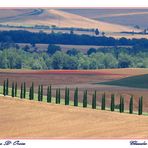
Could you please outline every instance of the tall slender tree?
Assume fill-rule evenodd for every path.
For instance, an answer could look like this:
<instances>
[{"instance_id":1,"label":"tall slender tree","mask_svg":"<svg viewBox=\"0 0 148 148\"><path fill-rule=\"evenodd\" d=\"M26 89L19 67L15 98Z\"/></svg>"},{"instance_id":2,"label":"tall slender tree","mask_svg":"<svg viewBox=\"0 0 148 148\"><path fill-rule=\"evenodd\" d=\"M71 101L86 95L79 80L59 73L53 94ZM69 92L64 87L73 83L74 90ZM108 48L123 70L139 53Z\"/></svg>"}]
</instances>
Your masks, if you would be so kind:
<instances>
[{"instance_id":1,"label":"tall slender tree","mask_svg":"<svg viewBox=\"0 0 148 148\"><path fill-rule=\"evenodd\" d=\"M17 97L17 81L15 84L15 97Z\"/></svg>"},{"instance_id":2,"label":"tall slender tree","mask_svg":"<svg viewBox=\"0 0 148 148\"><path fill-rule=\"evenodd\" d=\"M120 99L120 113L124 112L124 98L121 94Z\"/></svg>"},{"instance_id":3,"label":"tall slender tree","mask_svg":"<svg viewBox=\"0 0 148 148\"><path fill-rule=\"evenodd\" d=\"M32 81L31 92L31 99L34 100L34 83Z\"/></svg>"},{"instance_id":4,"label":"tall slender tree","mask_svg":"<svg viewBox=\"0 0 148 148\"><path fill-rule=\"evenodd\" d=\"M87 107L87 90L84 90L83 95L83 106L84 108Z\"/></svg>"},{"instance_id":5,"label":"tall slender tree","mask_svg":"<svg viewBox=\"0 0 148 148\"><path fill-rule=\"evenodd\" d=\"M14 83L13 81L12 84L12 90L11 94L13 98L15 96L15 92L14 88L15 90Z\"/></svg>"},{"instance_id":6,"label":"tall slender tree","mask_svg":"<svg viewBox=\"0 0 148 148\"><path fill-rule=\"evenodd\" d=\"M96 109L96 90L92 96L92 109Z\"/></svg>"},{"instance_id":7,"label":"tall slender tree","mask_svg":"<svg viewBox=\"0 0 148 148\"><path fill-rule=\"evenodd\" d=\"M48 85L47 92L47 102L50 103L51 103L51 84L50 87Z\"/></svg>"},{"instance_id":8,"label":"tall slender tree","mask_svg":"<svg viewBox=\"0 0 148 148\"><path fill-rule=\"evenodd\" d=\"M3 94L5 97L6 93L6 80L4 80L3 87Z\"/></svg>"},{"instance_id":9,"label":"tall slender tree","mask_svg":"<svg viewBox=\"0 0 148 148\"><path fill-rule=\"evenodd\" d=\"M114 111L115 103L115 95L113 94L111 94L111 106L110 107L111 111Z\"/></svg>"},{"instance_id":10,"label":"tall slender tree","mask_svg":"<svg viewBox=\"0 0 148 148\"><path fill-rule=\"evenodd\" d=\"M24 87L23 94L23 98L26 98L26 83L24 81Z\"/></svg>"},{"instance_id":11,"label":"tall slender tree","mask_svg":"<svg viewBox=\"0 0 148 148\"><path fill-rule=\"evenodd\" d=\"M60 104L61 96L60 87L58 90L58 104Z\"/></svg>"},{"instance_id":12,"label":"tall slender tree","mask_svg":"<svg viewBox=\"0 0 148 148\"><path fill-rule=\"evenodd\" d=\"M69 105L69 88L65 88L65 105Z\"/></svg>"},{"instance_id":13,"label":"tall slender tree","mask_svg":"<svg viewBox=\"0 0 148 148\"><path fill-rule=\"evenodd\" d=\"M21 83L21 87L20 98L23 98L23 83Z\"/></svg>"},{"instance_id":14,"label":"tall slender tree","mask_svg":"<svg viewBox=\"0 0 148 148\"><path fill-rule=\"evenodd\" d=\"M41 85L41 94L40 92L41 96L40 94L41 98L40 96L41 101L43 101L43 85Z\"/></svg>"},{"instance_id":15,"label":"tall slender tree","mask_svg":"<svg viewBox=\"0 0 148 148\"><path fill-rule=\"evenodd\" d=\"M104 110L105 110L106 104L106 97L105 92L102 96L102 100L101 109Z\"/></svg>"},{"instance_id":16,"label":"tall slender tree","mask_svg":"<svg viewBox=\"0 0 148 148\"><path fill-rule=\"evenodd\" d=\"M9 80L7 78L6 83L6 95L10 94L9 93Z\"/></svg>"},{"instance_id":17,"label":"tall slender tree","mask_svg":"<svg viewBox=\"0 0 148 148\"><path fill-rule=\"evenodd\" d=\"M32 87L30 87L29 92L29 100L32 100Z\"/></svg>"},{"instance_id":18,"label":"tall slender tree","mask_svg":"<svg viewBox=\"0 0 148 148\"><path fill-rule=\"evenodd\" d=\"M76 88L74 94L74 106L78 106L78 88Z\"/></svg>"},{"instance_id":19,"label":"tall slender tree","mask_svg":"<svg viewBox=\"0 0 148 148\"><path fill-rule=\"evenodd\" d=\"M130 97L129 109L129 113L132 114L133 112L133 96Z\"/></svg>"},{"instance_id":20,"label":"tall slender tree","mask_svg":"<svg viewBox=\"0 0 148 148\"><path fill-rule=\"evenodd\" d=\"M142 115L143 109L143 98L142 95L139 99L138 111L138 115Z\"/></svg>"},{"instance_id":21,"label":"tall slender tree","mask_svg":"<svg viewBox=\"0 0 148 148\"><path fill-rule=\"evenodd\" d=\"M41 85L39 85L38 88L38 101L41 101Z\"/></svg>"},{"instance_id":22,"label":"tall slender tree","mask_svg":"<svg viewBox=\"0 0 148 148\"><path fill-rule=\"evenodd\" d=\"M56 104L58 104L58 89L56 89Z\"/></svg>"}]
</instances>

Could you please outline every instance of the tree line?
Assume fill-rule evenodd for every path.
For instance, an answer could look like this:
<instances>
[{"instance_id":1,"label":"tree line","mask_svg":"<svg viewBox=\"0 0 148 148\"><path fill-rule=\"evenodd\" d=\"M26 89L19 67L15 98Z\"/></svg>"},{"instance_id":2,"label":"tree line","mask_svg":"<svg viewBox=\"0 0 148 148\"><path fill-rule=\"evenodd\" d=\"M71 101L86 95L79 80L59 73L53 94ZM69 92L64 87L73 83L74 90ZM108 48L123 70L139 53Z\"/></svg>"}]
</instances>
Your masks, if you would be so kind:
<instances>
[{"instance_id":1,"label":"tree line","mask_svg":"<svg viewBox=\"0 0 148 148\"><path fill-rule=\"evenodd\" d=\"M46 96L43 95L43 85L39 85L38 88L38 93L37 98L35 98L34 85L33 81L29 89L29 92L28 92L27 92L26 82L21 83L21 87L19 90L17 83L18 82L13 82L10 84L8 79L5 79L3 83L3 95L6 96L10 95L13 97L18 97L18 95L20 99L24 99L28 97L27 94L27 93L29 93L29 100L33 100L37 99L39 101L43 101L43 97L46 97L46 102L49 103L53 102L53 96L52 91L53 93L52 87L51 85L47 87ZM110 109L111 112L115 111L115 109L119 109L120 114L121 113L125 112L124 99L125 101L124 96L120 95L120 102L118 106L115 104L115 94L111 94ZM56 89L55 103L58 104L62 103L61 102L61 99L65 99L64 100L65 105L70 105L70 100L71 102L70 95L70 89L66 87L65 90L65 98L61 98L61 89L59 88ZM92 95L92 99L91 108L93 109L97 109L97 92L96 89ZM79 106L79 96L78 98L79 89L76 87L74 91L74 98L73 105L77 107ZM83 108L87 108L88 102L88 97L87 90L86 88L83 92L83 100L82 104ZM143 96L139 97L138 110L138 115L142 115L143 111ZM103 95L102 93L101 104L101 110L106 110L106 100L107 98L105 92ZM129 108L129 114L133 114L134 113L133 104L133 96L130 97ZM11 89L11 93L9 92ZM18 93L20 93L20 97L19 95Z\"/></svg>"},{"instance_id":2,"label":"tree line","mask_svg":"<svg viewBox=\"0 0 148 148\"><path fill-rule=\"evenodd\" d=\"M143 52L133 53L130 48L115 48L113 47L109 49L107 48L97 49L91 48L86 52L88 53L84 53L76 49L71 49L66 52L64 52L58 47L51 45L49 45L49 47L47 51L39 52L34 51L30 51L22 48L13 48L13 47L1 50L0 51L0 68L21 69L95 69L116 68L128 68L132 67L137 68L148 68L148 54L147 52Z\"/></svg>"},{"instance_id":3,"label":"tree line","mask_svg":"<svg viewBox=\"0 0 148 148\"><path fill-rule=\"evenodd\" d=\"M75 45L90 45L109 46L117 46L122 45L122 46L126 45L139 47L142 48L147 48L148 46L148 40L143 38L139 39L128 39L123 37L119 39L116 39L112 37L101 36L97 36L85 35L84 34L80 35L72 33L50 33L38 32L40 33L31 32L23 30L12 30L8 31L0 31L0 42L6 42L25 43L33 43L52 44L56 44Z\"/></svg>"}]
</instances>

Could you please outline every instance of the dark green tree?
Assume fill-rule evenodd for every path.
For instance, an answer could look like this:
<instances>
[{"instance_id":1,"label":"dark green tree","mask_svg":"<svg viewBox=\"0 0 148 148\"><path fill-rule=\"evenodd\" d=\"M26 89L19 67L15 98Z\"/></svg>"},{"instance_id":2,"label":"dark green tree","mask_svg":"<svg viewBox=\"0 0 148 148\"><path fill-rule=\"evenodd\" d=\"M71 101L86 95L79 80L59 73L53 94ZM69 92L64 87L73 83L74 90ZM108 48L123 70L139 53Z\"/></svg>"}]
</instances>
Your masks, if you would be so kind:
<instances>
[{"instance_id":1,"label":"dark green tree","mask_svg":"<svg viewBox=\"0 0 148 148\"><path fill-rule=\"evenodd\" d=\"M105 92L102 96L102 97L101 110L105 110L106 102L105 104L106 100L106 97Z\"/></svg>"},{"instance_id":2,"label":"dark green tree","mask_svg":"<svg viewBox=\"0 0 148 148\"><path fill-rule=\"evenodd\" d=\"M11 94L13 98L15 95L15 91L14 82L12 82L12 93Z\"/></svg>"},{"instance_id":3,"label":"dark green tree","mask_svg":"<svg viewBox=\"0 0 148 148\"><path fill-rule=\"evenodd\" d=\"M17 97L17 81L15 84L15 97Z\"/></svg>"},{"instance_id":4,"label":"dark green tree","mask_svg":"<svg viewBox=\"0 0 148 148\"><path fill-rule=\"evenodd\" d=\"M58 89L56 89L56 104L58 104Z\"/></svg>"},{"instance_id":5,"label":"dark green tree","mask_svg":"<svg viewBox=\"0 0 148 148\"><path fill-rule=\"evenodd\" d=\"M143 98L142 95L139 99L138 111L138 115L142 115L143 109Z\"/></svg>"},{"instance_id":6,"label":"dark green tree","mask_svg":"<svg viewBox=\"0 0 148 148\"><path fill-rule=\"evenodd\" d=\"M41 95L40 100L43 101L43 85L41 85L41 91L40 95L41 93L40 97Z\"/></svg>"},{"instance_id":7,"label":"dark green tree","mask_svg":"<svg viewBox=\"0 0 148 148\"><path fill-rule=\"evenodd\" d=\"M83 95L83 106L84 108L87 107L87 90L84 90Z\"/></svg>"},{"instance_id":8,"label":"dark green tree","mask_svg":"<svg viewBox=\"0 0 148 148\"><path fill-rule=\"evenodd\" d=\"M129 109L129 113L132 114L133 112L133 96L130 97Z\"/></svg>"},{"instance_id":9,"label":"dark green tree","mask_svg":"<svg viewBox=\"0 0 148 148\"><path fill-rule=\"evenodd\" d=\"M32 87L30 87L29 92L29 100L32 100Z\"/></svg>"},{"instance_id":10,"label":"dark green tree","mask_svg":"<svg viewBox=\"0 0 148 148\"><path fill-rule=\"evenodd\" d=\"M41 101L41 85L39 85L38 88L38 101Z\"/></svg>"},{"instance_id":11,"label":"dark green tree","mask_svg":"<svg viewBox=\"0 0 148 148\"><path fill-rule=\"evenodd\" d=\"M95 35L99 35L100 32L99 31L97 27L95 30Z\"/></svg>"},{"instance_id":12,"label":"dark green tree","mask_svg":"<svg viewBox=\"0 0 148 148\"><path fill-rule=\"evenodd\" d=\"M76 88L74 94L74 106L78 106L78 88Z\"/></svg>"},{"instance_id":13,"label":"dark green tree","mask_svg":"<svg viewBox=\"0 0 148 148\"><path fill-rule=\"evenodd\" d=\"M47 102L50 103L51 103L51 84L50 87L48 85L47 92Z\"/></svg>"},{"instance_id":14,"label":"dark green tree","mask_svg":"<svg viewBox=\"0 0 148 148\"><path fill-rule=\"evenodd\" d=\"M7 78L6 83L6 95L10 94L9 93L9 80Z\"/></svg>"},{"instance_id":15,"label":"dark green tree","mask_svg":"<svg viewBox=\"0 0 148 148\"><path fill-rule=\"evenodd\" d=\"M26 83L24 81L24 88L23 92L24 90L23 94L23 98L26 98Z\"/></svg>"},{"instance_id":16,"label":"dark green tree","mask_svg":"<svg viewBox=\"0 0 148 148\"><path fill-rule=\"evenodd\" d=\"M23 98L23 83L21 83L21 87L20 98Z\"/></svg>"},{"instance_id":17,"label":"dark green tree","mask_svg":"<svg viewBox=\"0 0 148 148\"><path fill-rule=\"evenodd\" d=\"M69 105L69 89L67 88L65 88L65 105Z\"/></svg>"},{"instance_id":18,"label":"dark green tree","mask_svg":"<svg viewBox=\"0 0 148 148\"><path fill-rule=\"evenodd\" d=\"M111 94L111 106L110 107L111 111L114 111L115 103L115 95L113 94Z\"/></svg>"},{"instance_id":19,"label":"dark green tree","mask_svg":"<svg viewBox=\"0 0 148 148\"><path fill-rule=\"evenodd\" d=\"M121 94L120 99L120 107L119 110L120 108L120 113L124 112L124 98Z\"/></svg>"},{"instance_id":20,"label":"dark green tree","mask_svg":"<svg viewBox=\"0 0 148 148\"><path fill-rule=\"evenodd\" d=\"M58 104L60 104L61 97L60 88L58 90Z\"/></svg>"},{"instance_id":21,"label":"dark green tree","mask_svg":"<svg viewBox=\"0 0 148 148\"><path fill-rule=\"evenodd\" d=\"M96 90L92 96L92 109L96 109Z\"/></svg>"},{"instance_id":22,"label":"dark green tree","mask_svg":"<svg viewBox=\"0 0 148 148\"><path fill-rule=\"evenodd\" d=\"M34 83L32 81L31 92L31 99L34 100Z\"/></svg>"},{"instance_id":23,"label":"dark green tree","mask_svg":"<svg viewBox=\"0 0 148 148\"><path fill-rule=\"evenodd\" d=\"M3 87L3 94L5 97L6 93L6 80L4 80Z\"/></svg>"}]
</instances>

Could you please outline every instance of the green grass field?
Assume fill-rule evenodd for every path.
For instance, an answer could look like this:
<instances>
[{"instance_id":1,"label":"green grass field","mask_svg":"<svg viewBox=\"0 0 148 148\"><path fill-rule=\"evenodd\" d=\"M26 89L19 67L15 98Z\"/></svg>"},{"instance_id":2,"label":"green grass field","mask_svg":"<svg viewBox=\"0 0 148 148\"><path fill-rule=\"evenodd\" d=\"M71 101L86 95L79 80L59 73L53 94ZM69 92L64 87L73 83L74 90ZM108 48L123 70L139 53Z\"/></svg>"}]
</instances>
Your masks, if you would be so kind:
<instances>
[{"instance_id":1,"label":"green grass field","mask_svg":"<svg viewBox=\"0 0 148 148\"><path fill-rule=\"evenodd\" d=\"M112 85L121 86L129 87L142 88L148 89L148 74L144 74L146 75L141 75L129 77L117 80L105 82L97 83L98 84Z\"/></svg>"}]
</instances>

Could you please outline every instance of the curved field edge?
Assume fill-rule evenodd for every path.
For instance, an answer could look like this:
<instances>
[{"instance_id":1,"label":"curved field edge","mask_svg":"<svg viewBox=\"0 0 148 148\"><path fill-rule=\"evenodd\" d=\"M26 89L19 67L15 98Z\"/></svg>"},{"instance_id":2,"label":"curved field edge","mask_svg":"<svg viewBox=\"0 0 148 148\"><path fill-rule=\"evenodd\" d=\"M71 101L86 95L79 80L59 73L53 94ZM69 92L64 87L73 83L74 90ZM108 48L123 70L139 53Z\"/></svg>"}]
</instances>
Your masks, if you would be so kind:
<instances>
[{"instance_id":1,"label":"curved field edge","mask_svg":"<svg viewBox=\"0 0 148 148\"><path fill-rule=\"evenodd\" d=\"M139 88L148 89L148 74L143 74L145 75L132 76L124 78L117 80L110 81L97 83L96 84L112 85L120 86L131 87Z\"/></svg>"},{"instance_id":2,"label":"curved field edge","mask_svg":"<svg viewBox=\"0 0 148 148\"><path fill-rule=\"evenodd\" d=\"M1 103L0 112L0 116L1 116L0 120L1 124L0 129L0 137L3 138L39 138L37 137L44 138L110 138L114 138L118 139L125 138L147 138L148 132L148 125L147 127L148 119L146 116L142 116L125 114L120 114L120 113L97 110L87 109L88 108L83 109L79 107L66 106L62 105L49 104L42 102L31 101L11 98L12 97L0 97L0 105Z\"/></svg>"}]
</instances>

